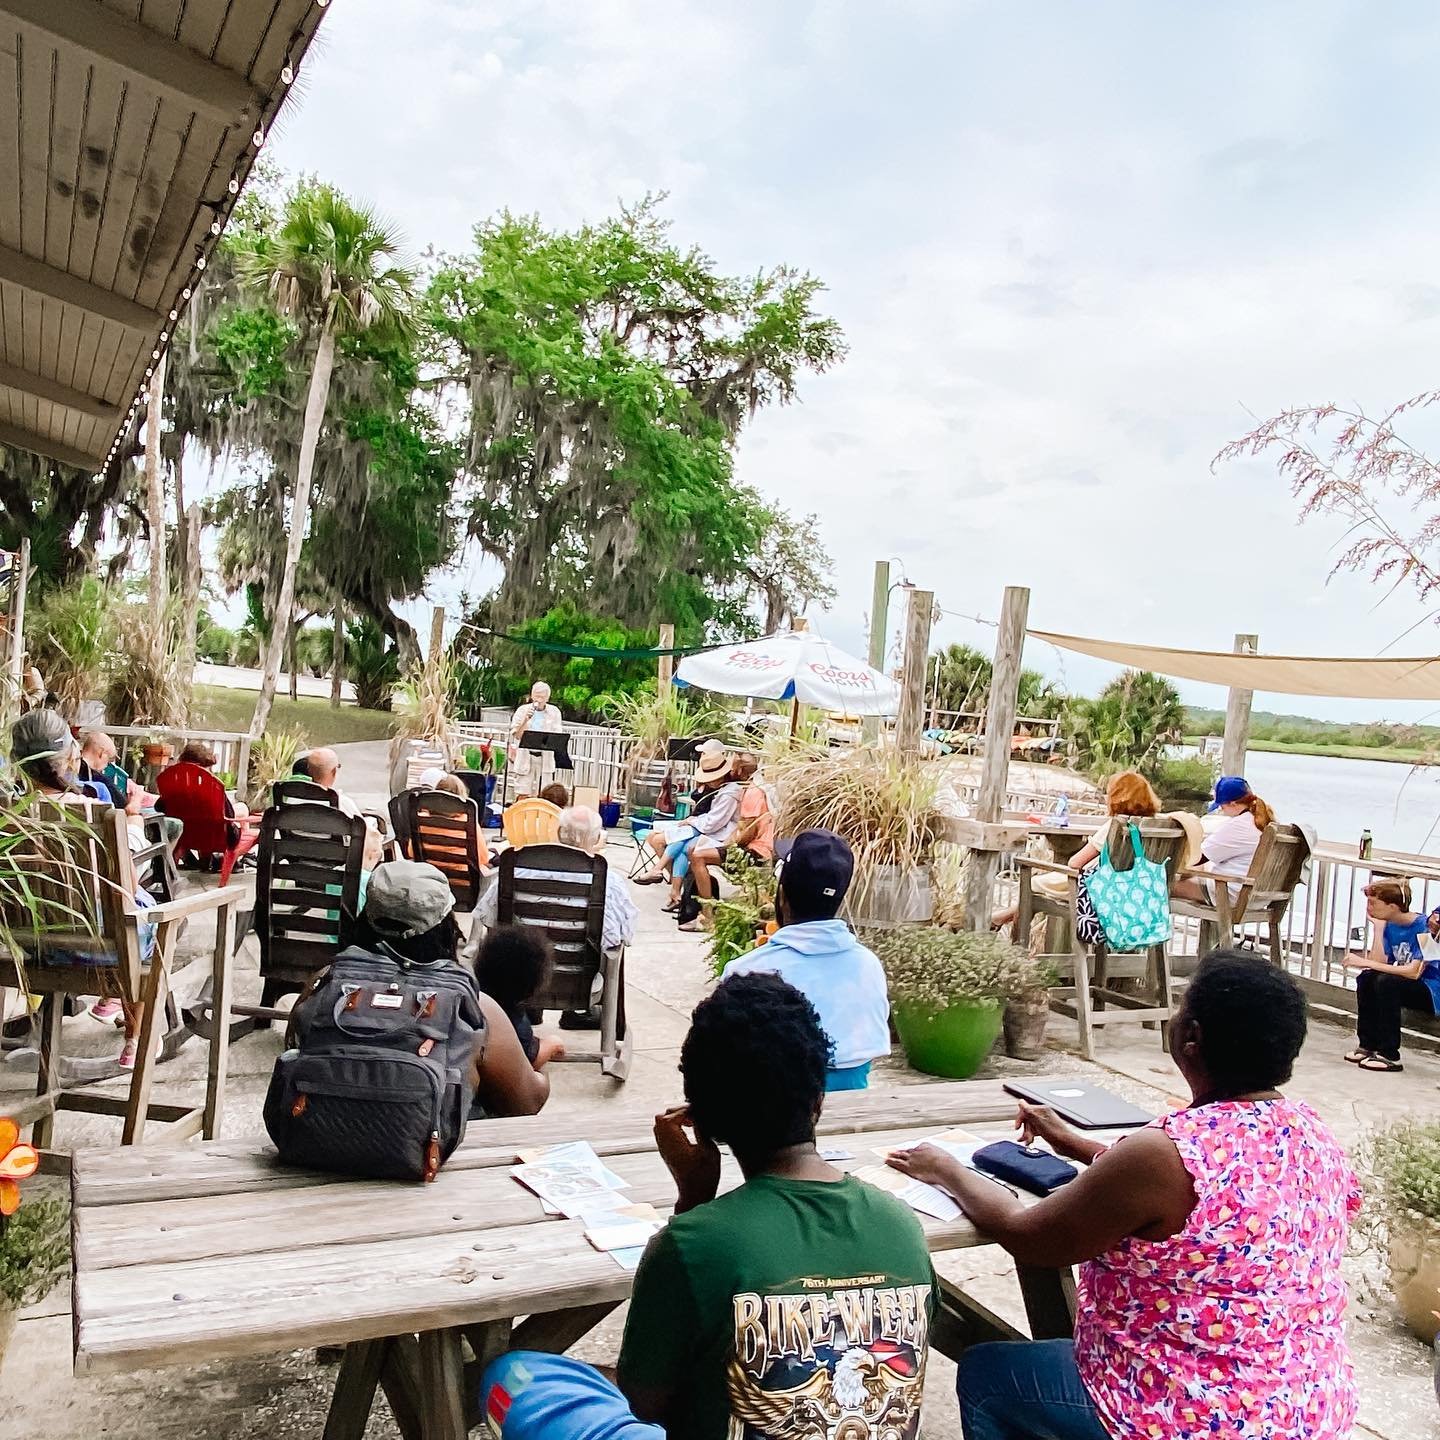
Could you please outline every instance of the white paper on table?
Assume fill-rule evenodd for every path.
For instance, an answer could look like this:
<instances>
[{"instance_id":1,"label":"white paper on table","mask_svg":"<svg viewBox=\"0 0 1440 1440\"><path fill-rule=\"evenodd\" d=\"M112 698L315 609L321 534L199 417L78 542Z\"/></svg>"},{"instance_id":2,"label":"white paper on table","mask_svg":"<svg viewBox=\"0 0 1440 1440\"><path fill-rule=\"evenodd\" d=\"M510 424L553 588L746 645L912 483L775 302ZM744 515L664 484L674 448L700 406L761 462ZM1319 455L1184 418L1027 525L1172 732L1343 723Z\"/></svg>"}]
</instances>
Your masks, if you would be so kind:
<instances>
[{"instance_id":1,"label":"white paper on table","mask_svg":"<svg viewBox=\"0 0 1440 1440\"><path fill-rule=\"evenodd\" d=\"M900 1172L885 1166L870 1166L855 1172L855 1177L893 1195L914 1210L943 1221L955 1220L961 1213L960 1207L949 1195L937 1187L905 1176Z\"/></svg>"},{"instance_id":2,"label":"white paper on table","mask_svg":"<svg viewBox=\"0 0 1440 1440\"><path fill-rule=\"evenodd\" d=\"M622 1269L632 1273L637 1270L644 1253L644 1246L618 1250L609 1252L612 1259L620 1265Z\"/></svg>"},{"instance_id":3,"label":"white paper on table","mask_svg":"<svg viewBox=\"0 0 1440 1440\"><path fill-rule=\"evenodd\" d=\"M590 1227L585 1231L585 1238L595 1249L605 1252L632 1249L642 1249L659 1227L656 1223L637 1220L628 1220L621 1222Z\"/></svg>"},{"instance_id":4,"label":"white paper on table","mask_svg":"<svg viewBox=\"0 0 1440 1440\"><path fill-rule=\"evenodd\" d=\"M589 1142L577 1141L552 1146L519 1151L516 1158L523 1165L563 1162L572 1162L582 1164L587 1168L598 1167L598 1171L611 1189L623 1189L628 1182L607 1167L596 1153Z\"/></svg>"},{"instance_id":5,"label":"white paper on table","mask_svg":"<svg viewBox=\"0 0 1440 1440\"><path fill-rule=\"evenodd\" d=\"M852 1160L855 1158L853 1152L840 1147L821 1148L819 1152L821 1160L828 1162L836 1162Z\"/></svg>"}]
</instances>

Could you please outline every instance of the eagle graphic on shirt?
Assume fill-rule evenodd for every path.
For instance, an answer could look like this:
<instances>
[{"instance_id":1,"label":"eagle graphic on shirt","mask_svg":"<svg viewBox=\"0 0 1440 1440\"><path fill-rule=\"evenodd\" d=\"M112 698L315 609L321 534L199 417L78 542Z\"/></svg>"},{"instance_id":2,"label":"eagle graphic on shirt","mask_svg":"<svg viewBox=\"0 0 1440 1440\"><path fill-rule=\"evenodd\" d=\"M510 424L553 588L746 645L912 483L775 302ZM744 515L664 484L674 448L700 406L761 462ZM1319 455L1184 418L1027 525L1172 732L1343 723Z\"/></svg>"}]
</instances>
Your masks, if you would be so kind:
<instances>
[{"instance_id":1,"label":"eagle graphic on shirt","mask_svg":"<svg viewBox=\"0 0 1440 1440\"><path fill-rule=\"evenodd\" d=\"M927 1345L930 1285L885 1286L880 1276L850 1280L801 1280L799 1293L734 1296L735 1349L726 1376L730 1413L729 1440L917 1440Z\"/></svg>"}]
</instances>

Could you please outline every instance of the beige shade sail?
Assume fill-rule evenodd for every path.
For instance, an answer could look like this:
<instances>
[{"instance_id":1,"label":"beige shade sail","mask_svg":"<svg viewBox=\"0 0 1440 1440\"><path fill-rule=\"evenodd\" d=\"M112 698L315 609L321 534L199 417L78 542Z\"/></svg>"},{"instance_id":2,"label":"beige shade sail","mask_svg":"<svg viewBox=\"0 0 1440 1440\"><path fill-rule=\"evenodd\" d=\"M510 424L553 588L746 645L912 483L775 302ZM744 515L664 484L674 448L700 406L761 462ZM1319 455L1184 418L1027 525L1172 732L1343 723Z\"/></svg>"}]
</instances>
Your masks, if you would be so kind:
<instances>
[{"instance_id":1,"label":"beige shade sail","mask_svg":"<svg viewBox=\"0 0 1440 1440\"><path fill-rule=\"evenodd\" d=\"M1229 651L1200 651L1087 638L1029 629L1026 635L1070 652L1087 655L1123 666L1226 687L1285 694L1364 699L1440 700L1440 657L1378 658L1347 658L1233 653Z\"/></svg>"}]
</instances>

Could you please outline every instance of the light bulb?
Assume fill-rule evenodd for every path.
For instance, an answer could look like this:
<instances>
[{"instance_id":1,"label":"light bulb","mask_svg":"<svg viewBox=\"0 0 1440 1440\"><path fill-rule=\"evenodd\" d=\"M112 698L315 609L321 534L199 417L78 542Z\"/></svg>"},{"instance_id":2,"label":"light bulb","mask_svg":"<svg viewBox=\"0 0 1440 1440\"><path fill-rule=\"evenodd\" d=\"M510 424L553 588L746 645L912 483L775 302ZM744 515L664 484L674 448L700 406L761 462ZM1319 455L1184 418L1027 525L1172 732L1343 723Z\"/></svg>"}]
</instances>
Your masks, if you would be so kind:
<instances>
[{"instance_id":1,"label":"light bulb","mask_svg":"<svg viewBox=\"0 0 1440 1440\"><path fill-rule=\"evenodd\" d=\"M178 309L171 309L168 313L169 320L173 322L178 319Z\"/></svg>"},{"instance_id":2,"label":"light bulb","mask_svg":"<svg viewBox=\"0 0 1440 1440\"><path fill-rule=\"evenodd\" d=\"M263 146L265 138L264 130L257 127L252 136L252 141L255 147L259 148Z\"/></svg>"},{"instance_id":3,"label":"light bulb","mask_svg":"<svg viewBox=\"0 0 1440 1440\"><path fill-rule=\"evenodd\" d=\"M233 174L228 183L227 189L231 195L237 194L240 187L239 181Z\"/></svg>"},{"instance_id":4,"label":"light bulb","mask_svg":"<svg viewBox=\"0 0 1440 1440\"><path fill-rule=\"evenodd\" d=\"M197 256L195 263L197 270L204 270L207 262L204 255Z\"/></svg>"},{"instance_id":5,"label":"light bulb","mask_svg":"<svg viewBox=\"0 0 1440 1440\"><path fill-rule=\"evenodd\" d=\"M288 64L282 69L280 77L282 83L288 86L293 82L294 76L294 69Z\"/></svg>"},{"instance_id":6,"label":"light bulb","mask_svg":"<svg viewBox=\"0 0 1440 1440\"><path fill-rule=\"evenodd\" d=\"M187 286L182 291L182 298L186 300L190 299L192 293L191 288Z\"/></svg>"}]
</instances>

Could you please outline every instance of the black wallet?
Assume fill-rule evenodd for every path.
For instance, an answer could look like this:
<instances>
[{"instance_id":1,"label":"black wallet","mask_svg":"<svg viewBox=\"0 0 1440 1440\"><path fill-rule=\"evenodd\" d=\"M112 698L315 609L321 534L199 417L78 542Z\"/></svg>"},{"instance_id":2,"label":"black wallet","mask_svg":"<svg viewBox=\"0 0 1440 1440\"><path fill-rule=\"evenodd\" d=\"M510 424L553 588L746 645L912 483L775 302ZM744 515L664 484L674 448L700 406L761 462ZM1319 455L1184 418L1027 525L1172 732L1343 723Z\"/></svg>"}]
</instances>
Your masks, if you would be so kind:
<instances>
[{"instance_id":1,"label":"black wallet","mask_svg":"<svg viewBox=\"0 0 1440 1440\"><path fill-rule=\"evenodd\" d=\"M987 1145L974 1152L972 1162L975 1167L999 1179L1035 1195L1045 1196L1074 1179L1078 1172L1075 1166L1047 1151L1023 1146L1016 1142L1007 1140Z\"/></svg>"}]
</instances>

